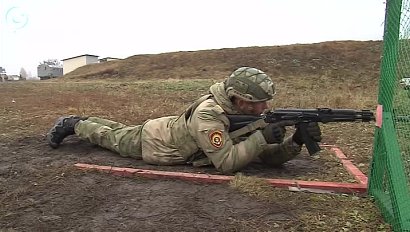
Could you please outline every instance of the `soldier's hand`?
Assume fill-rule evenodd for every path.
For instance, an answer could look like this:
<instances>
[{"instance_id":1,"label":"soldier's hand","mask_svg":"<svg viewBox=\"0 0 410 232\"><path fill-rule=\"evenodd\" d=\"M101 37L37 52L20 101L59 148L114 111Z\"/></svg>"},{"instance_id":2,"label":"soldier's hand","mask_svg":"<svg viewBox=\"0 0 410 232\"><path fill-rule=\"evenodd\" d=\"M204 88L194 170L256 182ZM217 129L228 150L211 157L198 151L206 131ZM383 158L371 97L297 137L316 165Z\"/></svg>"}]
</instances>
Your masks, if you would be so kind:
<instances>
[{"instance_id":1,"label":"soldier's hand","mask_svg":"<svg viewBox=\"0 0 410 232\"><path fill-rule=\"evenodd\" d=\"M283 142L286 131L285 127L277 124L271 123L270 122L262 131L262 133L265 139L268 144L281 143Z\"/></svg>"},{"instance_id":2,"label":"soldier's hand","mask_svg":"<svg viewBox=\"0 0 410 232\"><path fill-rule=\"evenodd\" d=\"M310 122L307 127L306 129L308 136L312 138L312 140L316 142L320 142L322 139L321 134L321 130L318 123L316 122ZM292 138L293 138L293 141L299 145L303 145L304 143L302 136L302 134L298 125L296 125L296 130Z\"/></svg>"}]
</instances>

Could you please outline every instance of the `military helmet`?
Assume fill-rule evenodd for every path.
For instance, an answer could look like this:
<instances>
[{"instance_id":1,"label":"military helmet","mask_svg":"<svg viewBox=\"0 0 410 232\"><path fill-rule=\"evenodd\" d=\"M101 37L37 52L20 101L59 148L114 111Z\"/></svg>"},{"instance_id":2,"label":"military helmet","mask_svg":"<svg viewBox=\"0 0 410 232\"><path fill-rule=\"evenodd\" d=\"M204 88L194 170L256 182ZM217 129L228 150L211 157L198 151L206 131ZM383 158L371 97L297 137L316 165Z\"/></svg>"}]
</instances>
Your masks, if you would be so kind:
<instances>
[{"instance_id":1,"label":"military helmet","mask_svg":"<svg viewBox=\"0 0 410 232\"><path fill-rule=\"evenodd\" d=\"M258 69L250 67L241 67L236 70L229 76L225 82L225 89L227 94L230 98L234 96L242 99L247 101L256 102L266 101L272 99L275 93L274 83L269 76L262 71Z\"/></svg>"}]
</instances>

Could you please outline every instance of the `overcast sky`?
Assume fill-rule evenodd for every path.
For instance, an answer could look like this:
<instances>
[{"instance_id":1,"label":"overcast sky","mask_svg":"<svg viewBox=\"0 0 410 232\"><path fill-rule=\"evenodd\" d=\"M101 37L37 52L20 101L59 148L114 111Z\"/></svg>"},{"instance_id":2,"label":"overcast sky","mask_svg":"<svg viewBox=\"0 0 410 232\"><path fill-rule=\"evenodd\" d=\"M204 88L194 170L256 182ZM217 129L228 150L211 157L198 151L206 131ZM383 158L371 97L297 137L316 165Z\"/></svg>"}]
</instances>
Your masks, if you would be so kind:
<instances>
[{"instance_id":1,"label":"overcast sky","mask_svg":"<svg viewBox=\"0 0 410 232\"><path fill-rule=\"evenodd\" d=\"M136 54L151 54L176 51L187 51L254 46L267 46L340 40L382 40L385 4L384 0L178 0L122 0L110 1L76 0L0 0L0 66L6 69L7 74L18 74L23 67L33 75L37 75L37 65L45 59L63 59L84 54L90 54L105 57L125 58Z\"/></svg>"}]
</instances>

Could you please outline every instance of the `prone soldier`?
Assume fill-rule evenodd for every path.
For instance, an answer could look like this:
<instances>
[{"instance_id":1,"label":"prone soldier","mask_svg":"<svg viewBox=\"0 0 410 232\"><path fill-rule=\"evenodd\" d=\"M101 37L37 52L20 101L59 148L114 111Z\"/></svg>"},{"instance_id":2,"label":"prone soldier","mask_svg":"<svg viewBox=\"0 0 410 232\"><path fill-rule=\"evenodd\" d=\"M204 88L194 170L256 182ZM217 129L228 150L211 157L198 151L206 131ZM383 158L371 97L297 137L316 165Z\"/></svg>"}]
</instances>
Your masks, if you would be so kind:
<instances>
[{"instance_id":1,"label":"prone soldier","mask_svg":"<svg viewBox=\"0 0 410 232\"><path fill-rule=\"evenodd\" d=\"M212 165L219 171L226 173L232 173L240 170L252 162L258 160L269 166L278 166L292 159L299 154L304 143L300 132L297 128L293 134L285 138L286 126L294 125L287 122L270 123L256 128L252 128L239 136L234 136L230 131L230 122L227 116L232 114L253 115L258 116L266 111L275 94L275 88L272 79L265 73L258 69L250 67L240 67L222 82L211 85L208 94L198 99L192 104L179 116L167 116L155 119L149 119L140 125L131 126L98 117L86 117L74 116L60 117L47 134L46 139L51 148L58 148L66 136L75 135L92 143L115 152L125 157L131 157L144 160L147 164L160 165L192 164L195 166ZM308 123L305 130L313 141L321 142L321 131L317 122Z\"/></svg>"}]
</instances>

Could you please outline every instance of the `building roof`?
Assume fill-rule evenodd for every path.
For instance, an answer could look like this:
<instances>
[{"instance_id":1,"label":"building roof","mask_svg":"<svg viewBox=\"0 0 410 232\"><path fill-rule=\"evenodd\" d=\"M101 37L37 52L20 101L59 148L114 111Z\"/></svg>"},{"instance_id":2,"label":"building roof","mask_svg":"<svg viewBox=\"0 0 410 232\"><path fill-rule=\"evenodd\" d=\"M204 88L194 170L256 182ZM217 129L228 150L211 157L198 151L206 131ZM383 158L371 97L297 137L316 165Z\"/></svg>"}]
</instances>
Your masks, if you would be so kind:
<instances>
[{"instance_id":1,"label":"building roof","mask_svg":"<svg viewBox=\"0 0 410 232\"><path fill-rule=\"evenodd\" d=\"M83 54L83 55L76 56L68 58L62 59L62 61L76 58L86 56L97 57L98 59L99 56L87 54Z\"/></svg>"},{"instance_id":2,"label":"building roof","mask_svg":"<svg viewBox=\"0 0 410 232\"><path fill-rule=\"evenodd\" d=\"M40 68L40 66L45 65L51 68L64 68L60 65L56 65L46 64L41 64L37 67Z\"/></svg>"},{"instance_id":3,"label":"building roof","mask_svg":"<svg viewBox=\"0 0 410 232\"><path fill-rule=\"evenodd\" d=\"M41 63L36 67L39 68L43 68L43 66L47 66L51 68L62 68L64 67L60 64L53 64L45 62L46 63Z\"/></svg>"}]
</instances>

